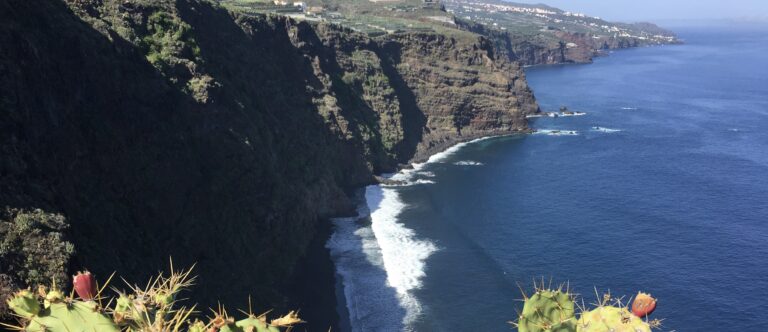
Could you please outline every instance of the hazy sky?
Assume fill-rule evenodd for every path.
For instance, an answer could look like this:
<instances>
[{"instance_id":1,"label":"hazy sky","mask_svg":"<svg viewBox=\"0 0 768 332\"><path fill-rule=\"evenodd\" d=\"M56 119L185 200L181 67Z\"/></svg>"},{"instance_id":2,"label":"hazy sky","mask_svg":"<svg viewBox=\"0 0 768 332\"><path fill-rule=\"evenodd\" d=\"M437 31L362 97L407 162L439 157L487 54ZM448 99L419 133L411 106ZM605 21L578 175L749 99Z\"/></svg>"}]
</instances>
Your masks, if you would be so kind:
<instances>
[{"instance_id":1,"label":"hazy sky","mask_svg":"<svg viewBox=\"0 0 768 332\"><path fill-rule=\"evenodd\" d=\"M758 19L768 19L768 0L512 0L512 2L527 3L542 3L565 10L583 13L609 20L633 21L644 20L671 20L675 19L684 20L731 19L739 18Z\"/></svg>"}]
</instances>

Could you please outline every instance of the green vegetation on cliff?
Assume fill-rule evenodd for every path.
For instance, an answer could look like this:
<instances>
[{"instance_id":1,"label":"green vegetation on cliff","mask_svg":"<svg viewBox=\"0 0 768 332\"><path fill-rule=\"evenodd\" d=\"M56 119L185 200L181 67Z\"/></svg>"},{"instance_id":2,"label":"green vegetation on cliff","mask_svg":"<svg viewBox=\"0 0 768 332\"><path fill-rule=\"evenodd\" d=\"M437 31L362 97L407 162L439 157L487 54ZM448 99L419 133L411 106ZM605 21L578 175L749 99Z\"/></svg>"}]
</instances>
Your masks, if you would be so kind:
<instances>
[{"instance_id":1,"label":"green vegetation on cliff","mask_svg":"<svg viewBox=\"0 0 768 332\"><path fill-rule=\"evenodd\" d=\"M220 301L243 307L243 293L252 293L254 306L277 308L302 307L303 300L288 296L297 262L303 257L323 218L351 213L355 209L347 193L353 188L375 182L374 174L396 170L398 164L422 159L454 143L482 136L526 132L525 115L539 110L519 65L497 55L492 42L475 33L444 34L438 30L417 30L375 37L331 23L300 21L280 16L238 13L202 0L62 0L39 2L13 0L0 2L0 155L0 206L15 209L32 206L61 214L71 226L61 232L77 251L72 263L67 264L72 247L56 260L58 267L89 266L100 276L119 270L129 281L147 278L147 271L162 267L170 254L181 264L196 262L203 287L194 289L189 296L206 307ZM20 275L9 281L20 287L36 282ZM15 246L10 255L23 253L23 246Z\"/></svg>"},{"instance_id":2,"label":"green vegetation on cliff","mask_svg":"<svg viewBox=\"0 0 768 332\"><path fill-rule=\"evenodd\" d=\"M74 253L74 248L72 243L68 241L63 232L69 227L62 215L47 213L39 209L29 211L20 209L7 209L0 214L0 281L0 319L7 318L7 300L18 285L50 285L52 281L65 282L69 279L68 270L71 257Z\"/></svg>"}]
</instances>

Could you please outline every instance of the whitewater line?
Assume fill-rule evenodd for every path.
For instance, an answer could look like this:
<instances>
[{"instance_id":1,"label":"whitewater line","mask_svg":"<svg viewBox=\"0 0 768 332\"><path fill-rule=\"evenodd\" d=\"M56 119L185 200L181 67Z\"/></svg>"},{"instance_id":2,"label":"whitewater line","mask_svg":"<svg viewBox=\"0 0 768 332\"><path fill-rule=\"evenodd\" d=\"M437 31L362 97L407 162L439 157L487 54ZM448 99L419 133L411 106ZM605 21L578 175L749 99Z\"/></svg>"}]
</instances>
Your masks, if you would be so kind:
<instances>
[{"instance_id":1,"label":"whitewater line","mask_svg":"<svg viewBox=\"0 0 768 332\"><path fill-rule=\"evenodd\" d=\"M408 205L401 200L398 186L377 184L366 186L364 194L365 203L358 208L358 218L334 218L335 230L326 244L336 267L336 274L340 276L352 331L397 331L410 330L410 325L422 314L422 305L412 292L422 287L422 280L426 275L426 260L439 248L427 239L419 239L414 231L401 222L399 216ZM443 151L430 156L425 163L414 163L412 169L404 169L388 177L392 180L400 181L409 185L435 183L431 180L415 179L421 175L431 177L435 175L421 170L428 164L441 162L467 145L497 136L488 136L456 144Z\"/></svg>"}]
</instances>

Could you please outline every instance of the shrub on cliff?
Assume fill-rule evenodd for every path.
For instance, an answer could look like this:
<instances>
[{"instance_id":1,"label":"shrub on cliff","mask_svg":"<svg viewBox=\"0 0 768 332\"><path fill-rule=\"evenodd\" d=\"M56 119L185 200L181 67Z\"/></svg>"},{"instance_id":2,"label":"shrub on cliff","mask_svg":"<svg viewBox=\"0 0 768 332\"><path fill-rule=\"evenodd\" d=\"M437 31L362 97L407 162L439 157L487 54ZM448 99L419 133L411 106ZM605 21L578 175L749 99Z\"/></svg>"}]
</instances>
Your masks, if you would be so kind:
<instances>
[{"instance_id":1,"label":"shrub on cliff","mask_svg":"<svg viewBox=\"0 0 768 332\"><path fill-rule=\"evenodd\" d=\"M67 269L70 259L74 252L73 244L66 240L63 232L68 226L64 217L59 214L45 212L39 209L31 210L14 209L6 208L0 216L0 272L0 299L5 306L5 300L16 285L48 285L54 280L61 282L68 280Z\"/></svg>"},{"instance_id":2,"label":"shrub on cliff","mask_svg":"<svg viewBox=\"0 0 768 332\"><path fill-rule=\"evenodd\" d=\"M200 49L192 36L190 25L184 22L179 18L163 11L157 11L148 17L147 28L149 33L141 39L140 45L146 52L146 56L149 62L158 67L172 64L175 58L194 60L200 56Z\"/></svg>"}]
</instances>

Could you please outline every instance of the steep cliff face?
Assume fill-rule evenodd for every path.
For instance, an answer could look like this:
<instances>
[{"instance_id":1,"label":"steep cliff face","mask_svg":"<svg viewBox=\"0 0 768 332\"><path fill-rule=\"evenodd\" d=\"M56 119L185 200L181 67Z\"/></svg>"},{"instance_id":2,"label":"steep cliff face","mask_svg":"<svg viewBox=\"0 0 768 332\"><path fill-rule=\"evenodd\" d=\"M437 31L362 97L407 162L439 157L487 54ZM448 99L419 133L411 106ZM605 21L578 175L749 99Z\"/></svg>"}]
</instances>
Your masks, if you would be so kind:
<instances>
[{"instance_id":1,"label":"steep cliff face","mask_svg":"<svg viewBox=\"0 0 768 332\"><path fill-rule=\"evenodd\" d=\"M637 47L642 45L638 39L633 38L592 36L587 34L564 32L554 32L556 39L536 38L529 38L506 33L492 33L490 38L494 39L509 58L525 66L570 63L590 63L594 57L604 55L607 50Z\"/></svg>"},{"instance_id":2,"label":"steep cliff face","mask_svg":"<svg viewBox=\"0 0 768 332\"><path fill-rule=\"evenodd\" d=\"M202 284L191 297L207 306L219 300L238 306L250 292L257 307L285 307L290 301L281 290L311 240L321 218L350 212L351 205L345 191L372 182L375 173L394 170L399 163L420 160L450 144L479 136L526 131L525 114L539 110L519 66L499 53L487 38L472 34L457 36L421 33L390 35L372 39L332 25L300 23L281 17L236 15L202 0L97 0L45 1L8 0L0 5L0 205L13 208L38 208L65 216L71 225L67 232L77 253L72 264L106 276L115 269L129 280L142 280L173 258L177 266L195 263Z\"/></svg>"},{"instance_id":3,"label":"steep cliff face","mask_svg":"<svg viewBox=\"0 0 768 332\"><path fill-rule=\"evenodd\" d=\"M169 255L181 266L197 262L202 286L195 297L207 305L219 300L243 304L243 293L252 293L257 304L280 306L284 300L275 291L311 239L318 217L341 213L350 207L342 189L370 182L370 172L363 157L329 130L308 96L304 82L313 72L289 41L283 22L249 19L239 24L228 13L197 2L162 2L161 6L143 7L131 2L96 3L102 7L74 7L95 16L83 16L85 23L61 2L3 1L0 64L2 71L2 176L1 205L13 207L37 207L64 215L71 225L69 232L77 253L75 266L88 267L104 277L116 269L129 280L145 280L148 274L167 265ZM138 35L152 35L147 23L155 12L169 13L187 24L193 33L168 42L170 48L154 66L145 47L116 32L122 29L97 15L108 6L117 6L128 27ZM200 53L191 60L184 61L192 36ZM210 83L201 88L187 89L200 77ZM199 100L200 91L209 96Z\"/></svg>"},{"instance_id":4,"label":"steep cliff face","mask_svg":"<svg viewBox=\"0 0 768 332\"><path fill-rule=\"evenodd\" d=\"M633 37L592 35L587 33L579 33L563 31L553 31L549 34L516 34L489 28L484 25L465 20L457 20L458 27L485 36L492 41L500 56L504 56L510 61L518 63L524 66L572 63L591 63L594 57L605 55L608 50L629 48L656 44ZM678 39L669 43L679 43Z\"/></svg>"},{"instance_id":5,"label":"steep cliff face","mask_svg":"<svg viewBox=\"0 0 768 332\"><path fill-rule=\"evenodd\" d=\"M503 56L499 57L495 48L487 38L478 35L455 31L456 35L417 33L396 34L370 38L327 24L312 26L299 23L294 39L295 44L309 57L315 59L315 70L326 91L333 91L330 104L327 95L320 106L321 113L328 118L334 109L357 108L373 114L382 147L387 157L398 163L423 160L432 154L460 141L485 136L527 131L525 115L538 112L538 106L519 65ZM342 102L352 96L359 99L354 102ZM331 51L335 54L318 54L317 50ZM333 113L333 119L344 118ZM341 73L341 78L334 77L334 73Z\"/></svg>"}]
</instances>

